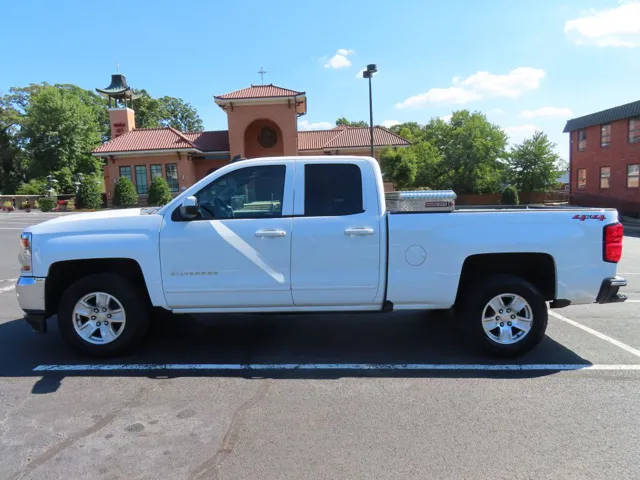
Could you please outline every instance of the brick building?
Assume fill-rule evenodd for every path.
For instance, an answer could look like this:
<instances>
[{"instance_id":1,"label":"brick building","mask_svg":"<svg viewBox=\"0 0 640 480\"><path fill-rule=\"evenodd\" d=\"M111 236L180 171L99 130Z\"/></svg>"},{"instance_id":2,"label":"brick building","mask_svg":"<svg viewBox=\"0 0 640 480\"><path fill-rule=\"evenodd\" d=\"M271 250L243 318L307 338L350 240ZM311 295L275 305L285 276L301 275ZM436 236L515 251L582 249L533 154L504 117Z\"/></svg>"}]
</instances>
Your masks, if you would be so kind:
<instances>
[{"instance_id":1,"label":"brick building","mask_svg":"<svg viewBox=\"0 0 640 480\"><path fill-rule=\"evenodd\" d=\"M640 214L640 101L623 105L569 120L564 129L570 136L570 194L571 202L579 205L613 207L622 212L633 214Z\"/></svg>"},{"instance_id":2,"label":"brick building","mask_svg":"<svg viewBox=\"0 0 640 480\"><path fill-rule=\"evenodd\" d=\"M171 127L157 128L135 128L135 111L130 108L134 95L124 76L113 75L110 87L96 90L109 98L109 114L111 125L111 139L93 151L93 155L105 159L104 175L107 200L110 205L117 179L123 175L132 181L143 204L152 179L156 176L164 176L173 192L178 193L216 169L236 159L266 156L313 155L370 155L370 128L338 127L327 130L297 131L297 118L307 112L306 93L270 85L254 86L214 97L215 103L227 113L228 131L182 132ZM409 141L377 125L374 129L374 150L376 159L385 147L408 147Z\"/></svg>"}]
</instances>

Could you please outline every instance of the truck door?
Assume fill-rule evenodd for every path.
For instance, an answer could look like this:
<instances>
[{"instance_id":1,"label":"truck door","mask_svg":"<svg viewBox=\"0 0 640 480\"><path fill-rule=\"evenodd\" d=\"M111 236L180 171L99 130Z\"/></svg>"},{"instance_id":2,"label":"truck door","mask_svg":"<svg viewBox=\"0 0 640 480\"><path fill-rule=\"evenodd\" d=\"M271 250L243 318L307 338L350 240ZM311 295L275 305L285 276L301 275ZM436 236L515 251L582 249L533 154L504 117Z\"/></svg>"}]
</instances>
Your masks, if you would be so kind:
<instances>
[{"instance_id":1,"label":"truck door","mask_svg":"<svg viewBox=\"0 0 640 480\"><path fill-rule=\"evenodd\" d=\"M292 306L290 268L293 186L293 164L270 164L266 165L240 167L215 179L195 194L199 213L195 220L182 218L179 208L166 216L160 236L160 250L163 286L168 305L174 308L231 308Z\"/></svg>"},{"instance_id":2,"label":"truck door","mask_svg":"<svg viewBox=\"0 0 640 480\"><path fill-rule=\"evenodd\" d=\"M296 200L292 244L292 289L294 304L298 306L362 306L375 304L380 282L381 221L376 196L362 195L366 187L375 191L375 186L363 172L359 163L334 163L323 160L299 165L296 170Z\"/></svg>"}]
</instances>

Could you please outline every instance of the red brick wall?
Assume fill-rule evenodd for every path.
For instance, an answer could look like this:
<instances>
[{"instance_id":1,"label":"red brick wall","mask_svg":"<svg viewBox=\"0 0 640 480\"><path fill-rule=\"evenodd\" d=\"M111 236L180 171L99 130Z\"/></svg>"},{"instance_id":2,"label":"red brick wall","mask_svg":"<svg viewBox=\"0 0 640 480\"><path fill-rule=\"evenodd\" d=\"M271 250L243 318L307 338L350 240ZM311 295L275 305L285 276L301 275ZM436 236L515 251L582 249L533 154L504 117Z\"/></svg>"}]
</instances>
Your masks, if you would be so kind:
<instances>
[{"instance_id":1,"label":"red brick wall","mask_svg":"<svg viewBox=\"0 0 640 480\"><path fill-rule=\"evenodd\" d=\"M612 207L630 213L640 212L640 188L627 188L627 164L640 163L640 143L628 143L628 118L611 123L611 144L606 147L600 147L600 124L586 128L587 144L584 151L578 151L578 131L570 132L570 138L571 182L570 187L572 203L590 206ZM600 167L611 166L610 189L600 189ZM587 169L587 181L586 188L578 189L578 171L581 167Z\"/></svg>"}]
</instances>

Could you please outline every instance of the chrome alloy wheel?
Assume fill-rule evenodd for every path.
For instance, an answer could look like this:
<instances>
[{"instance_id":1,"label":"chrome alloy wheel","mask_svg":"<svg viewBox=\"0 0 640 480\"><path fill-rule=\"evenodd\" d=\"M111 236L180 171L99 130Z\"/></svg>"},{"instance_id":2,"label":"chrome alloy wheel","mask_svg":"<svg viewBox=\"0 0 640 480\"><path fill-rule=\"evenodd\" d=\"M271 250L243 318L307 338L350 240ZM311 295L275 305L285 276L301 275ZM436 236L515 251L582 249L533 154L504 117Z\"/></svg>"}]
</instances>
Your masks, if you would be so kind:
<instances>
[{"instance_id":1,"label":"chrome alloy wheel","mask_svg":"<svg viewBox=\"0 0 640 480\"><path fill-rule=\"evenodd\" d=\"M87 342L94 344L107 344L113 342L121 335L125 328L126 318L125 311L121 303L113 296L104 292L93 292L86 295L77 302L73 311L73 325L76 332L81 338Z\"/></svg>"},{"instance_id":2,"label":"chrome alloy wheel","mask_svg":"<svg viewBox=\"0 0 640 480\"><path fill-rule=\"evenodd\" d=\"M516 294L508 293L504 293L496 296L489 301L485 306L482 313L482 324L485 334L493 341L500 344L512 344L520 341L530 332L533 322L533 310L527 301L522 297Z\"/></svg>"}]
</instances>

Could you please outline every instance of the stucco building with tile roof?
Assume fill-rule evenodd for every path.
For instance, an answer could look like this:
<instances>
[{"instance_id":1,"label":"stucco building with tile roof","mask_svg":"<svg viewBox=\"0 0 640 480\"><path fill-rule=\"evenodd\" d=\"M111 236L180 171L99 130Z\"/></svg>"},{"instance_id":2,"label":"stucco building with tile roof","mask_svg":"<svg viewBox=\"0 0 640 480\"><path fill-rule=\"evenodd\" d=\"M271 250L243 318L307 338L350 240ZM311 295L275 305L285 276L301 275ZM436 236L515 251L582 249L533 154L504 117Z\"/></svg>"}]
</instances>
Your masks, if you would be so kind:
<instances>
[{"instance_id":1,"label":"stucco building with tile roof","mask_svg":"<svg viewBox=\"0 0 640 480\"><path fill-rule=\"evenodd\" d=\"M120 176L126 176L133 182L143 204L152 179L156 176L165 176L173 193L178 193L221 166L240 159L268 156L313 155L369 155L370 136L368 128L339 126L333 129L312 131L297 131L297 118L307 113L307 100L305 92L288 89L272 85L256 85L214 97L214 102L227 113L228 131L182 132L174 128L135 128L135 113L127 104L130 90L123 75L113 75L111 84L107 89L97 90L109 97L109 114L111 126L111 139L95 149L92 154L104 160L104 178L108 204L112 201L115 184ZM408 147L409 142L385 128L376 126L374 130L374 150L376 159L385 147Z\"/></svg>"}]
</instances>

